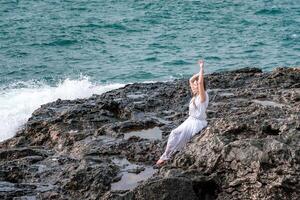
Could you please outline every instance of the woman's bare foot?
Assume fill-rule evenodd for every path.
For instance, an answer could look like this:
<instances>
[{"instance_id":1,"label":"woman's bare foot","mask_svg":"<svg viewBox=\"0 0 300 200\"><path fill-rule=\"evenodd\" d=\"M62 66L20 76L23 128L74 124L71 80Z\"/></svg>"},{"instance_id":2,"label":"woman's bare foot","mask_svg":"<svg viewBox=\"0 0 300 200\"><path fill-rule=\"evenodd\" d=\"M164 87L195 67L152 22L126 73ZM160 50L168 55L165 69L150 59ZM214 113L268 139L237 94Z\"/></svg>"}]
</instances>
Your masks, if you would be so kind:
<instances>
[{"instance_id":1,"label":"woman's bare foot","mask_svg":"<svg viewBox=\"0 0 300 200\"><path fill-rule=\"evenodd\" d=\"M165 162L166 164L166 160L159 159L156 163L157 166L160 166L164 164Z\"/></svg>"}]
</instances>

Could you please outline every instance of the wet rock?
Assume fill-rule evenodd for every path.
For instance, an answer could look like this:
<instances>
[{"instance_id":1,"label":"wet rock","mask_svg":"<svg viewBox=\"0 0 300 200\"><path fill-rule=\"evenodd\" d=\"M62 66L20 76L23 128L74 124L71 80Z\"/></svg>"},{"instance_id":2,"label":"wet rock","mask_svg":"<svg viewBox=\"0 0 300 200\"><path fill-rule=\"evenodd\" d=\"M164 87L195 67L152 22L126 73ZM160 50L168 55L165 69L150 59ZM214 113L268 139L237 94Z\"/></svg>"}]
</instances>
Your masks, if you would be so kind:
<instances>
[{"instance_id":1,"label":"wet rock","mask_svg":"<svg viewBox=\"0 0 300 200\"><path fill-rule=\"evenodd\" d=\"M137 174L140 173L140 172L145 170L145 167L141 166L138 166L138 167L130 169L127 170L128 173L133 173Z\"/></svg>"}]
</instances>

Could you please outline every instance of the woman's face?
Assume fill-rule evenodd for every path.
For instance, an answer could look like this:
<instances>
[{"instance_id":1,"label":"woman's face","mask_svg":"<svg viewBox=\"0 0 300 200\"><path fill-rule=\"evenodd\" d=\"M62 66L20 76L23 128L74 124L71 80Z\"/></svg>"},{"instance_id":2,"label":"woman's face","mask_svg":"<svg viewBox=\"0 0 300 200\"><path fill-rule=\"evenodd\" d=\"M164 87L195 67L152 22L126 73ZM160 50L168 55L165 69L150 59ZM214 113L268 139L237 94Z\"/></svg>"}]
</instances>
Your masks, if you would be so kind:
<instances>
[{"instance_id":1,"label":"woman's face","mask_svg":"<svg viewBox=\"0 0 300 200\"><path fill-rule=\"evenodd\" d=\"M193 94L197 94L198 90L198 83L199 82L195 81L194 82L192 85L192 92Z\"/></svg>"}]
</instances>

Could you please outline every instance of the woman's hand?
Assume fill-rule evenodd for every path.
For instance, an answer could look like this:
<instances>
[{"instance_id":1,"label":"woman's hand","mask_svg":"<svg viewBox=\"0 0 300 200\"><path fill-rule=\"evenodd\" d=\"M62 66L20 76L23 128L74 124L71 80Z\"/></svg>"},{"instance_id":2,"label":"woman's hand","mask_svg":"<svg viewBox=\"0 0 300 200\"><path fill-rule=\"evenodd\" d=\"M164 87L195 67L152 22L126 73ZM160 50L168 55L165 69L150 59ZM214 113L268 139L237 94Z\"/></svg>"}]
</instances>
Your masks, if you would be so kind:
<instances>
[{"instance_id":1,"label":"woman's hand","mask_svg":"<svg viewBox=\"0 0 300 200\"><path fill-rule=\"evenodd\" d=\"M204 61L203 60L199 60L198 63L200 67L200 69L203 69L204 65Z\"/></svg>"},{"instance_id":2,"label":"woman's hand","mask_svg":"<svg viewBox=\"0 0 300 200\"><path fill-rule=\"evenodd\" d=\"M201 103L205 102L206 99L204 85L204 62L203 60L199 60L198 63L200 67L199 77L198 82L198 93L200 96L200 101Z\"/></svg>"}]
</instances>

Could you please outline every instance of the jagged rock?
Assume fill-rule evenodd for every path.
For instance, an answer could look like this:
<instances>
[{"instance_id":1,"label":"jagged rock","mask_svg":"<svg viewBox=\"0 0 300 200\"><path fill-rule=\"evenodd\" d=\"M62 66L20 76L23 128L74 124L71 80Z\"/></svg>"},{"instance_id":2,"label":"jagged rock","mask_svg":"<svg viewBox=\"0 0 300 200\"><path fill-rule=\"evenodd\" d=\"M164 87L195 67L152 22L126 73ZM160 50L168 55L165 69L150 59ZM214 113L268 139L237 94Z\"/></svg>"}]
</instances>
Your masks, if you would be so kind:
<instances>
[{"instance_id":1,"label":"jagged rock","mask_svg":"<svg viewBox=\"0 0 300 200\"><path fill-rule=\"evenodd\" d=\"M130 190L111 191L111 184L121 180L122 166L115 161L116 157L125 157L128 162L137 163L141 168L126 170L132 175L143 174L143 165L153 165L164 150L169 133L187 118L188 112L188 104L191 96L187 78L166 82L128 84L124 87L85 99L67 100L58 100L43 105L33 113L31 117L21 130L12 138L0 143L0 199L203 199L300 199L300 68L285 68L279 67L270 72L263 72L257 68L246 68L209 74L206 78L210 101L207 112L208 126L198 134L164 166L154 173L151 178L143 182L139 182L138 186ZM157 126L162 132L162 140L150 140L139 136L123 137L128 132L152 128Z\"/></svg>"}]
</instances>

